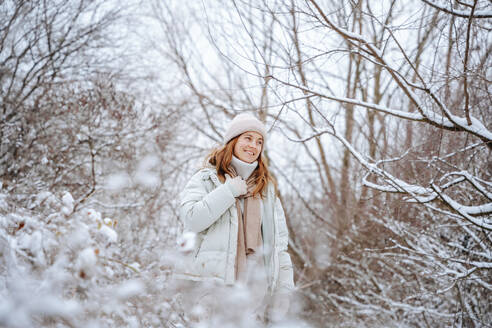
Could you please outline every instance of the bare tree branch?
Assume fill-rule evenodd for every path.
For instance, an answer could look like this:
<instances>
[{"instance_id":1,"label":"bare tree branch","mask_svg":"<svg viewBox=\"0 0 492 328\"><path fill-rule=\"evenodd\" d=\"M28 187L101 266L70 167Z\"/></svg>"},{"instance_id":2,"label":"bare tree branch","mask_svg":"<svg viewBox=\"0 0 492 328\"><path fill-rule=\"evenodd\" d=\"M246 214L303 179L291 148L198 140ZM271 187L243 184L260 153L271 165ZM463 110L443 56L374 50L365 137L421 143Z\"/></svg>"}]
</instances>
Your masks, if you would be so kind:
<instances>
[{"instance_id":1,"label":"bare tree branch","mask_svg":"<svg viewBox=\"0 0 492 328\"><path fill-rule=\"evenodd\" d=\"M470 11L463 11L452 9L439 5L435 3L430 0L420 0L432 7L448 14L450 14L454 16L465 18L492 18L492 13L489 11L478 12L474 13L474 5ZM475 3L476 5L476 0Z\"/></svg>"}]
</instances>

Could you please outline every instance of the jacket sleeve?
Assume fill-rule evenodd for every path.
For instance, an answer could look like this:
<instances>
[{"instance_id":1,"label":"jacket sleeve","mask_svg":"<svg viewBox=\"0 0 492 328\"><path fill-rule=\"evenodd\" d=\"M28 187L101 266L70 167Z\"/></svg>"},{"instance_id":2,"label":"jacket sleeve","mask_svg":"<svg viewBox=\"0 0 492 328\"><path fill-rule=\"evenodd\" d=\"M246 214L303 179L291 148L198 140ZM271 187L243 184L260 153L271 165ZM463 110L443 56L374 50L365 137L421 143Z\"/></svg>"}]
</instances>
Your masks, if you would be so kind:
<instances>
[{"instance_id":1,"label":"jacket sleeve","mask_svg":"<svg viewBox=\"0 0 492 328\"><path fill-rule=\"evenodd\" d=\"M279 230L279 241L278 245L279 259L279 273L277 289L277 293L281 293L293 291L294 287L295 289L293 278L293 268L291 259L289 253L287 252L288 246L288 231L284 212L280 202L278 198L277 198L275 203L275 207L277 220L277 226Z\"/></svg>"},{"instance_id":2,"label":"jacket sleeve","mask_svg":"<svg viewBox=\"0 0 492 328\"><path fill-rule=\"evenodd\" d=\"M206 229L211 225L230 207L235 203L235 199L229 187L224 183L210 192L207 191L203 177L203 173L200 171L193 176L189 181L182 192L179 213L180 218L185 223L185 230L197 233Z\"/></svg>"}]
</instances>

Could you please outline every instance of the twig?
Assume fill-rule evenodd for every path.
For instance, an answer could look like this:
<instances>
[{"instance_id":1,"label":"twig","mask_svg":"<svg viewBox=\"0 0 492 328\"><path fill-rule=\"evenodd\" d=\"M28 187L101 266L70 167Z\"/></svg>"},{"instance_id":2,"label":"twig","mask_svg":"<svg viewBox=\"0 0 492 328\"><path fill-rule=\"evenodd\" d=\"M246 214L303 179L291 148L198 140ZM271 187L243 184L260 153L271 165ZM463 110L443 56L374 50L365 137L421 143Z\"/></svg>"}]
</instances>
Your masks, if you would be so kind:
<instances>
[{"instance_id":1,"label":"twig","mask_svg":"<svg viewBox=\"0 0 492 328\"><path fill-rule=\"evenodd\" d=\"M464 83L465 107L465 114L467 121L468 126L472 125L472 124L469 111L469 103L468 82L468 78L467 80L468 72L468 66L467 68L468 63L470 43L470 39L471 25L474 12L476 7L477 1L478 0L474 0L474 3L469 16L467 30L466 44L464 64Z\"/></svg>"}]
</instances>

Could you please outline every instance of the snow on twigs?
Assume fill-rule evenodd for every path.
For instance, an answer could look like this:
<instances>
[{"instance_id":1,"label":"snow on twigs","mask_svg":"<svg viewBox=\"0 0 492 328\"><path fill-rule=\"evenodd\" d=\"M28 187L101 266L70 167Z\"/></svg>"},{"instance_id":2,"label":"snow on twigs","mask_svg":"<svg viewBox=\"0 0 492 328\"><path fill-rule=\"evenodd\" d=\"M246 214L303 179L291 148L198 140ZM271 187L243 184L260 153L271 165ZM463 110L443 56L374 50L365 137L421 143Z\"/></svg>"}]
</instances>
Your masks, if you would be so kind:
<instances>
[{"instance_id":1,"label":"snow on twigs","mask_svg":"<svg viewBox=\"0 0 492 328\"><path fill-rule=\"evenodd\" d=\"M70 326L81 326L93 319L103 322L110 319L110 314L123 308L122 302L144 291L143 284L136 280L129 280L124 284L120 285L118 280L129 275L127 268L123 260L111 260L118 252L116 245L118 236L115 230L116 220L108 218L101 220L102 214L94 209L84 210L72 213L74 201L70 193L66 192L59 198L48 192L42 192L33 198L37 211L30 212L24 210L20 213L10 213L0 216L0 243L2 255L0 261L0 326L15 327L28 327L41 326L40 322L46 319L65 322ZM128 319L121 311L119 321L123 323ZM118 297L109 303L107 299L112 293ZM106 305L98 309L93 305L99 303ZM1 195L9 202L9 197L0 191ZM65 219L68 212L72 215L70 220ZM108 294L108 288L113 291Z\"/></svg>"},{"instance_id":2,"label":"snow on twigs","mask_svg":"<svg viewBox=\"0 0 492 328\"><path fill-rule=\"evenodd\" d=\"M63 204L68 210L72 211L74 206L74 200L72 196L69 192L65 192L62 197L62 202Z\"/></svg>"},{"instance_id":3,"label":"snow on twigs","mask_svg":"<svg viewBox=\"0 0 492 328\"><path fill-rule=\"evenodd\" d=\"M80 252L76 262L76 267L79 272L87 277L91 277L96 273L97 257L94 249L92 248L87 248Z\"/></svg>"},{"instance_id":4,"label":"snow on twigs","mask_svg":"<svg viewBox=\"0 0 492 328\"><path fill-rule=\"evenodd\" d=\"M110 190L116 192L121 190L129 186L131 182L130 183L130 178L128 174L124 172L118 172L120 173L115 173L108 176L106 180L106 187Z\"/></svg>"},{"instance_id":5,"label":"snow on twigs","mask_svg":"<svg viewBox=\"0 0 492 328\"><path fill-rule=\"evenodd\" d=\"M115 243L117 240L118 236L116 232L110 227L104 224L102 224L98 232L107 243Z\"/></svg>"},{"instance_id":6,"label":"snow on twigs","mask_svg":"<svg viewBox=\"0 0 492 328\"><path fill-rule=\"evenodd\" d=\"M181 252L186 253L190 252L195 248L196 238L196 234L192 232L184 232L177 240L178 250Z\"/></svg>"},{"instance_id":7,"label":"snow on twigs","mask_svg":"<svg viewBox=\"0 0 492 328\"><path fill-rule=\"evenodd\" d=\"M140 161L137 168L135 176L137 183L143 186L148 188L152 188L157 186L159 182L159 177L155 171L155 167L159 164L159 159L155 156L147 156Z\"/></svg>"},{"instance_id":8,"label":"snow on twigs","mask_svg":"<svg viewBox=\"0 0 492 328\"><path fill-rule=\"evenodd\" d=\"M137 280L131 280L125 282L118 287L115 294L116 294L117 298L124 300L134 296L136 296L144 292L145 292L145 287L143 283L141 281Z\"/></svg>"}]
</instances>

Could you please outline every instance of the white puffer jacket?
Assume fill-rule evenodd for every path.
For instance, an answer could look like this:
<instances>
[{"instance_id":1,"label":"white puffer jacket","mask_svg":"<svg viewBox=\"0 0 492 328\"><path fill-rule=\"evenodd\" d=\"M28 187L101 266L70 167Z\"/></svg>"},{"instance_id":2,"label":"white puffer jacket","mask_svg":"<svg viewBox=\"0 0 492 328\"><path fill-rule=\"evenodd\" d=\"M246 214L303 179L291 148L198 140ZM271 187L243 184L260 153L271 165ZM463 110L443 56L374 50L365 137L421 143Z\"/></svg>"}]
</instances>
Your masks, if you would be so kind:
<instances>
[{"instance_id":1,"label":"white puffer jacket","mask_svg":"<svg viewBox=\"0 0 492 328\"><path fill-rule=\"evenodd\" d=\"M229 284L233 284L235 280L235 258L237 249L238 219L235 199L229 187L221 183L214 168L204 168L194 175L187 184L181 195L180 212L180 219L184 222L186 230L197 233L197 239L195 250L188 255L183 257L176 265L175 274L177 278L200 281L209 280L217 280ZM262 200L262 218L263 244L270 293L294 290L292 262L287 252L288 242L288 233L284 213L280 203L275 194L273 185L269 184L266 196Z\"/></svg>"}]
</instances>

